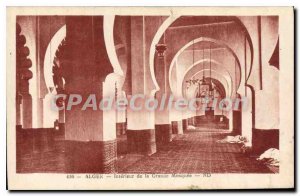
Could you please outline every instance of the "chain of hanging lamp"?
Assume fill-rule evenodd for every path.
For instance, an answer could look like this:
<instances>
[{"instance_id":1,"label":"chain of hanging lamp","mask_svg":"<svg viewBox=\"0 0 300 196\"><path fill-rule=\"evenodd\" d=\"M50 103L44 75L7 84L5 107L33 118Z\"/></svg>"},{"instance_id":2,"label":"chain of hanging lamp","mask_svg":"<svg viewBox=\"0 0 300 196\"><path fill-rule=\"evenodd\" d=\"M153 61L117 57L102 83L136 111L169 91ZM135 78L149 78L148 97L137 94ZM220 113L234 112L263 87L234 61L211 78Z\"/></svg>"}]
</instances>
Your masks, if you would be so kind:
<instances>
[{"instance_id":1,"label":"chain of hanging lamp","mask_svg":"<svg viewBox=\"0 0 300 196\"><path fill-rule=\"evenodd\" d=\"M193 45L192 50L192 66L194 66L195 62L195 48L194 47L195 43L193 39L192 47ZM186 81L189 85L193 85L192 84L194 85L199 83L199 79L195 79L193 78Z\"/></svg>"},{"instance_id":2,"label":"chain of hanging lamp","mask_svg":"<svg viewBox=\"0 0 300 196\"><path fill-rule=\"evenodd\" d=\"M236 61L234 61L234 82L235 92L236 90ZM236 96L236 95L235 94L235 96Z\"/></svg>"},{"instance_id":3,"label":"chain of hanging lamp","mask_svg":"<svg viewBox=\"0 0 300 196\"><path fill-rule=\"evenodd\" d=\"M164 58L166 49L167 49L167 47L165 43L165 32L163 32L162 39L162 43L157 43L155 47L157 52L158 57L160 58ZM160 23L162 24L163 22L162 15L160 18Z\"/></svg>"},{"instance_id":4,"label":"chain of hanging lamp","mask_svg":"<svg viewBox=\"0 0 300 196\"><path fill-rule=\"evenodd\" d=\"M205 49L203 46L202 55L202 65L203 75L201 80L195 79L192 78L192 79L186 81L189 85L193 84L197 84L198 86L198 91L197 96L201 96L200 97L202 101L200 102L204 103L206 100L206 92L201 92L202 89L201 86L208 86L208 96L213 99L214 97L214 87L211 76L211 44L209 47L209 79L205 77L205 64L204 55ZM195 43L193 39L192 56L192 65L194 65L195 61Z\"/></svg>"},{"instance_id":5,"label":"chain of hanging lamp","mask_svg":"<svg viewBox=\"0 0 300 196\"><path fill-rule=\"evenodd\" d=\"M210 60L209 58L210 62L210 78L209 91L209 95L212 99L214 96L214 91L212 79L211 72L211 44L209 50L210 48Z\"/></svg>"},{"instance_id":6,"label":"chain of hanging lamp","mask_svg":"<svg viewBox=\"0 0 300 196\"><path fill-rule=\"evenodd\" d=\"M206 103L206 90L204 87L204 91L201 92L202 89L201 86L205 86L209 85L207 83L207 81L205 77L205 57L204 55L205 51L205 47L203 47L202 56L202 64L203 76L201 82L199 84L199 93L201 96L201 102L202 104Z\"/></svg>"}]
</instances>

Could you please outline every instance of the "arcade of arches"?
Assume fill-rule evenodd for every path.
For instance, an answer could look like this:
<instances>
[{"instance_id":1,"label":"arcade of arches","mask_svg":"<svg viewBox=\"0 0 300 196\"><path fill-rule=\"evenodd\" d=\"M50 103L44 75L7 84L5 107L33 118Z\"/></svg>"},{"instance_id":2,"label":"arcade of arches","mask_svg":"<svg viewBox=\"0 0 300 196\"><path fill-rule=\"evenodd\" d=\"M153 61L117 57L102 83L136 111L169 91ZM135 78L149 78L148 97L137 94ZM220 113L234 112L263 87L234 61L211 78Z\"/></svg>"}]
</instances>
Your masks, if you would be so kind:
<instances>
[{"instance_id":1,"label":"arcade of arches","mask_svg":"<svg viewBox=\"0 0 300 196\"><path fill-rule=\"evenodd\" d=\"M157 16L18 16L16 25L17 55L17 90L16 94L17 134L17 172L28 172L106 173L127 172L172 173L227 172L271 172L268 168L255 161L255 157L270 148L279 148L279 54L278 17L274 16ZM189 99L201 97L199 81L213 85L212 92L219 103L221 99L228 98L232 100L245 97L247 101L247 107L240 106L226 112L222 109L189 111L166 110L154 111L143 110L139 111L94 110L90 108L81 111L82 103L73 106L71 110L52 111L49 104L56 94L80 94L85 101L90 94L95 94L99 100L108 96L124 98L139 94L159 100L163 99L163 95L173 95L175 100L182 97ZM228 136L242 135L249 150L245 155L240 151L241 144L224 144L215 142ZM56 103L66 105L66 99Z\"/></svg>"}]
</instances>

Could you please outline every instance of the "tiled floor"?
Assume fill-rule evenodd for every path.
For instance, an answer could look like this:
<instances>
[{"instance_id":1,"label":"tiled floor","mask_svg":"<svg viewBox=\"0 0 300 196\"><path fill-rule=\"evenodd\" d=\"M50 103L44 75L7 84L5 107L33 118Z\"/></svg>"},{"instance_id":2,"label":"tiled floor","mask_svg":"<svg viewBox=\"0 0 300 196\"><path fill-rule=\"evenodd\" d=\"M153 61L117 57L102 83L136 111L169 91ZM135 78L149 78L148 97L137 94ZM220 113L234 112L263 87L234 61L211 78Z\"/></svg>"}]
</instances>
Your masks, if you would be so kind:
<instances>
[{"instance_id":1,"label":"tiled floor","mask_svg":"<svg viewBox=\"0 0 300 196\"><path fill-rule=\"evenodd\" d=\"M119 173L205 173L272 173L272 171L267 167L256 161L255 158L251 158L240 151L241 144L232 144L216 143L217 140L222 139L228 134L226 132L214 131L210 130L208 131L190 131L183 135L176 135L171 143L163 147L156 153L150 157L145 156L137 160L137 156L131 156L127 155L122 158L118 159L118 164L123 167L119 167ZM124 167L122 163L127 163L128 167ZM132 158L132 164L128 165L128 164Z\"/></svg>"},{"instance_id":2,"label":"tiled floor","mask_svg":"<svg viewBox=\"0 0 300 196\"><path fill-rule=\"evenodd\" d=\"M211 130L200 130L196 131L189 131L183 135L175 135L172 142L162 147L159 147L157 152L151 156L145 156L138 154L127 154L126 145L126 135L118 136L118 146L117 172L120 173L206 173L273 173L270 169L255 160L255 159L241 153L239 144L232 144L216 143L216 141L225 137L229 133ZM64 142L60 135L54 135L50 129L44 134L35 134L38 132L32 131L19 136L17 152L17 172L26 173L64 173L65 155L65 151Z\"/></svg>"},{"instance_id":3,"label":"tiled floor","mask_svg":"<svg viewBox=\"0 0 300 196\"><path fill-rule=\"evenodd\" d=\"M55 133L52 129L46 130L38 130L20 132L17 138L17 149L16 153L17 157L17 165L16 169L18 173L63 173L65 166L64 167L65 160L63 136ZM36 134L39 131L43 132L43 134Z\"/></svg>"}]
</instances>

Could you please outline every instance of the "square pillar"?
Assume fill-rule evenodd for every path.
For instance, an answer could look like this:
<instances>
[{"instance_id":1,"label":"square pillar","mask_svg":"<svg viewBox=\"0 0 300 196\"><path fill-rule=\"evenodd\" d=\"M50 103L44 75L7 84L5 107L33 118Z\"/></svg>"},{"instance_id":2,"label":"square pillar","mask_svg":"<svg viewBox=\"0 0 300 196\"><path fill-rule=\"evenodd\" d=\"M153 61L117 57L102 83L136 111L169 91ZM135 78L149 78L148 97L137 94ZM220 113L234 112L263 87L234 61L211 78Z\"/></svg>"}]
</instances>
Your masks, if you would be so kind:
<instances>
[{"instance_id":1,"label":"square pillar","mask_svg":"<svg viewBox=\"0 0 300 196\"><path fill-rule=\"evenodd\" d=\"M111 111L103 111L98 107L104 96L103 93L106 86L104 82L108 74L112 72L112 68L105 48L103 26L103 16L68 16L66 19L66 50L64 54L63 71L63 76L65 80L65 91L67 95L65 106L65 162L65 173L114 173L116 170L117 147L116 149L115 127L110 127L106 116L110 116ZM94 96L97 108L89 107L84 108L85 101L89 100L90 96ZM68 109L68 105L71 101L75 102L77 98L69 99L76 94L82 98L82 102L72 106Z\"/></svg>"}]
</instances>

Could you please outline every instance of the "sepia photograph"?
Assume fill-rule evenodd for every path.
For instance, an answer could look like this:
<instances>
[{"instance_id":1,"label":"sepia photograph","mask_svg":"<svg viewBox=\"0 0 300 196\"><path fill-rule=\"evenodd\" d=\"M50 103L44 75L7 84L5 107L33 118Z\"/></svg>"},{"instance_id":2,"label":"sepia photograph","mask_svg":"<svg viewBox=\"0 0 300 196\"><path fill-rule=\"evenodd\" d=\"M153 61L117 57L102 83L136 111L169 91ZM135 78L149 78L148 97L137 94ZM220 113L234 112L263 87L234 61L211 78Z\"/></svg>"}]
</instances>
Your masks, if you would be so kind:
<instances>
[{"instance_id":1,"label":"sepia photograph","mask_svg":"<svg viewBox=\"0 0 300 196\"><path fill-rule=\"evenodd\" d=\"M7 145L8 189L15 189L124 190L233 189L294 188L294 11L293 7L131 7L7 7L7 14Z\"/></svg>"}]
</instances>

